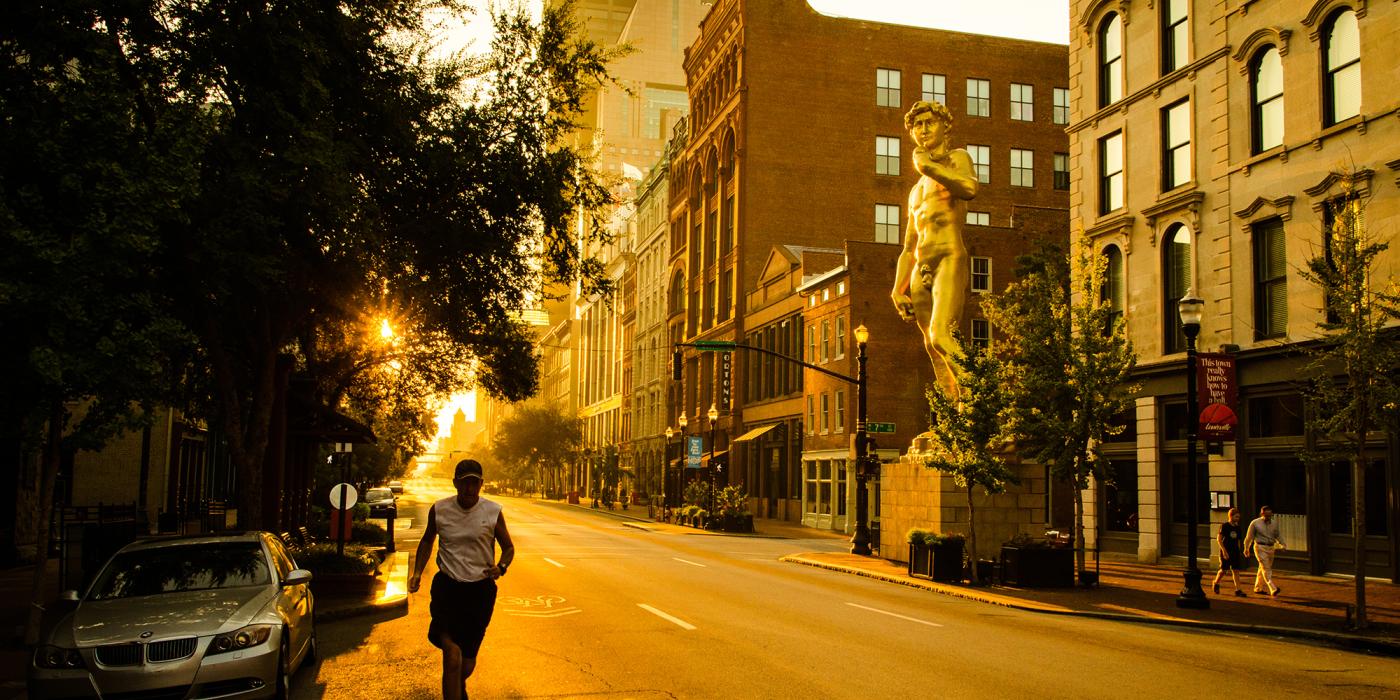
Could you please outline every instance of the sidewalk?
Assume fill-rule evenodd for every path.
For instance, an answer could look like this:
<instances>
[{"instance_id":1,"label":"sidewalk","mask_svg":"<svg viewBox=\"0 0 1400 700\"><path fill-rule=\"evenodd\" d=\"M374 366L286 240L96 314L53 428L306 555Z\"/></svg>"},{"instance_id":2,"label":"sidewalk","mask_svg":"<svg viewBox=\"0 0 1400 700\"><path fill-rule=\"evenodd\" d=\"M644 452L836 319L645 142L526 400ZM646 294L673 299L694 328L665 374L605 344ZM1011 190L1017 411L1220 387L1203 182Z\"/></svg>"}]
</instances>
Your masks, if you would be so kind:
<instances>
[{"instance_id":1,"label":"sidewalk","mask_svg":"<svg viewBox=\"0 0 1400 700\"><path fill-rule=\"evenodd\" d=\"M336 596L322 595L316 599L316 619L318 623L338 620L361 615L375 614L390 611L406 611L408 607L407 581L409 576L411 552L401 550L388 555L380 567L381 575L377 578L374 590L367 596Z\"/></svg>"},{"instance_id":2,"label":"sidewalk","mask_svg":"<svg viewBox=\"0 0 1400 700\"><path fill-rule=\"evenodd\" d=\"M754 533L745 533L709 531L694 527L672 524L647 517L647 506L631 506L625 510L618 508L611 510L600 507L596 509L585 503L573 504L561 501L533 498L536 503L574 508L597 514L609 516L622 521L624 526L647 531L679 535L738 537L770 539L826 539L849 540L850 536L839 532L806 527L793 522L754 518Z\"/></svg>"},{"instance_id":3,"label":"sidewalk","mask_svg":"<svg viewBox=\"0 0 1400 700\"><path fill-rule=\"evenodd\" d=\"M1240 579L1248 598L1235 597L1229 579L1223 580L1220 595L1209 592L1215 570L1203 571L1203 582L1211 607L1205 611L1176 608L1175 600L1183 585L1181 567L1105 561L1100 564L1100 586L1093 588L1028 589L1005 586L975 586L939 583L907 576L907 566L879 558L842 553L819 552L788 555L783 561L873 578L985 603L1050 614L1064 614L1143 623L1164 624L1311 639L1347 648L1400 657L1400 586L1388 582L1368 581L1365 589L1370 630L1355 634L1347 629L1347 611L1354 598L1353 578L1305 576L1276 571L1275 581L1282 591L1278 598L1252 593L1253 571Z\"/></svg>"}]
</instances>

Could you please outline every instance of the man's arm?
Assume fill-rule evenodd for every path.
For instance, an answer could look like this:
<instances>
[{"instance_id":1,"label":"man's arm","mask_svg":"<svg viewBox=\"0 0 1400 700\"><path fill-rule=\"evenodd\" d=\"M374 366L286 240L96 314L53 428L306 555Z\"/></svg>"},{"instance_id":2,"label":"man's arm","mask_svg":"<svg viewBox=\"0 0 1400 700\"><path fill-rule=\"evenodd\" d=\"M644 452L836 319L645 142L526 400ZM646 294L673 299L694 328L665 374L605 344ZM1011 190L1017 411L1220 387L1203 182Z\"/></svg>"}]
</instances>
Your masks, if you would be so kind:
<instances>
[{"instance_id":1,"label":"man's arm","mask_svg":"<svg viewBox=\"0 0 1400 700\"><path fill-rule=\"evenodd\" d=\"M494 529L495 538L501 549L501 555L498 563L486 572L491 579L499 578L512 563L516 551L506 525L504 514L503 512L498 515L498 520Z\"/></svg>"},{"instance_id":2,"label":"man's arm","mask_svg":"<svg viewBox=\"0 0 1400 700\"><path fill-rule=\"evenodd\" d=\"M914 154L914 165L918 171L943 185L955 198L969 200L976 197L979 185L974 166L966 150L958 149L951 151L945 160L934 160L928 152L921 148L916 148Z\"/></svg>"},{"instance_id":3,"label":"man's arm","mask_svg":"<svg viewBox=\"0 0 1400 700\"><path fill-rule=\"evenodd\" d=\"M416 592L420 586L422 573L431 554L436 535L435 506L430 507L423 535L418 545L411 574L408 583L408 589L410 593Z\"/></svg>"}]
</instances>

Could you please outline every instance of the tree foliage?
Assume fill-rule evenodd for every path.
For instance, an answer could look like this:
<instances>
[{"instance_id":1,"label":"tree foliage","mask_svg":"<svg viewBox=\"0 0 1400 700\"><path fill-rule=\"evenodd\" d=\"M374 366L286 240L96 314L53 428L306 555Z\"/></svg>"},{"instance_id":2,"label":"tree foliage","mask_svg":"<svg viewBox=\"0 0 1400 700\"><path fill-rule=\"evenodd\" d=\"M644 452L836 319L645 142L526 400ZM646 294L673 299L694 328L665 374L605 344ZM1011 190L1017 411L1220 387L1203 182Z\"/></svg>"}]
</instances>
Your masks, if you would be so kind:
<instances>
[{"instance_id":1,"label":"tree foliage","mask_svg":"<svg viewBox=\"0 0 1400 700\"><path fill-rule=\"evenodd\" d=\"M1068 480L1074 485L1075 517L1074 531L1078 570L1084 572L1083 506L1082 493L1092 479L1101 483L1112 478L1111 464L1101 450L1101 443L1125 429L1114 420L1132 407L1129 375L1136 361L1122 321L1103 292L1107 262L1084 245L1071 255L1049 242L1022 259L1018 279L984 305L1001 341L1006 381L1011 395L1006 412L1006 427L1021 455L1049 467L1055 479Z\"/></svg>"},{"instance_id":2,"label":"tree foliage","mask_svg":"<svg viewBox=\"0 0 1400 700\"><path fill-rule=\"evenodd\" d=\"M957 384L962 390L957 400L935 386L925 392L930 403L934 449L924 460L925 465L952 476L957 484L967 490L969 557L976 562L977 549L974 489L980 486L985 494L1003 493L1007 485L1018 481L1003 457L1005 442L1003 416L1009 397L1000 362L993 350L959 342L964 351L953 356L952 368Z\"/></svg>"},{"instance_id":3,"label":"tree foliage","mask_svg":"<svg viewBox=\"0 0 1400 700\"><path fill-rule=\"evenodd\" d=\"M528 403L521 405L502 421L492 447L492 453L505 474L518 482L533 478L538 483L544 483L547 479L558 486L561 473L576 456L582 443L582 422L558 406Z\"/></svg>"},{"instance_id":4,"label":"tree foliage","mask_svg":"<svg viewBox=\"0 0 1400 700\"><path fill-rule=\"evenodd\" d=\"M1312 354L1307 373L1310 380L1307 393L1314 406L1309 413L1309 429L1318 439L1304 457L1317 464L1350 463L1352 485L1352 533L1354 540L1356 628L1368 627L1365 591L1366 456L1371 431L1395 426L1400 389L1396 374L1400 359L1394 328L1386 328L1400 319L1400 288L1391 276L1380 282L1373 277L1377 259L1389 246L1369 234L1365 219L1366 200L1350 192L1329 205L1331 228L1325 232L1323 253L1309 260L1300 277L1322 289L1326 308L1319 326L1329 334Z\"/></svg>"}]
</instances>

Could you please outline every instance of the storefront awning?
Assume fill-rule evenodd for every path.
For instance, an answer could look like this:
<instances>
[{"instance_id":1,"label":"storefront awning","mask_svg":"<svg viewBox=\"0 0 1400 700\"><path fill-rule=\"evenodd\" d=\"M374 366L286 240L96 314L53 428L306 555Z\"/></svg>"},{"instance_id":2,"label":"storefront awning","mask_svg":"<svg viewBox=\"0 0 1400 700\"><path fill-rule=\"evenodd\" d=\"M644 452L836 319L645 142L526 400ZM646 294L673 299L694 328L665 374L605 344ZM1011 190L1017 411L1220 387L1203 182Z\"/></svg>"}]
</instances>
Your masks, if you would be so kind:
<instances>
[{"instance_id":1,"label":"storefront awning","mask_svg":"<svg viewBox=\"0 0 1400 700\"><path fill-rule=\"evenodd\" d=\"M755 440L781 425L780 423L773 423L752 429L733 440L737 443Z\"/></svg>"},{"instance_id":2,"label":"storefront awning","mask_svg":"<svg viewBox=\"0 0 1400 700\"><path fill-rule=\"evenodd\" d=\"M713 461L718 464L727 464L727 458L728 450L715 452L713 455ZM709 453L705 453L702 457L701 462L701 468L709 468L711 461L711 456Z\"/></svg>"}]
</instances>

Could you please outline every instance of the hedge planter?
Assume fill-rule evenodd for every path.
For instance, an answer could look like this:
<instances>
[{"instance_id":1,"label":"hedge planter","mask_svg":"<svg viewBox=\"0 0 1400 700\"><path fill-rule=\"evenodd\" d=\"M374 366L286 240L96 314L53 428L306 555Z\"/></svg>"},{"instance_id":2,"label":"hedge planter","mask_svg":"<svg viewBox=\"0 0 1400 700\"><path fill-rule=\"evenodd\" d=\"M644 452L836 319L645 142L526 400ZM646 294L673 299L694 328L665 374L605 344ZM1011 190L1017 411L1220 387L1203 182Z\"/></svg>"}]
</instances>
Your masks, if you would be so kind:
<instances>
[{"instance_id":1,"label":"hedge planter","mask_svg":"<svg viewBox=\"0 0 1400 700\"><path fill-rule=\"evenodd\" d=\"M338 597L360 597L370 595L374 593L378 579L374 572L366 574L314 574L311 583L311 589L316 596Z\"/></svg>"},{"instance_id":2,"label":"hedge planter","mask_svg":"<svg viewBox=\"0 0 1400 700\"><path fill-rule=\"evenodd\" d=\"M932 548L922 543L910 543L910 549L908 565L908 575L915 578L932 579Z\"/></svg>"},{"instance_id":3,"label":"hedge planter","mask_svg":"<svg viewBox=\"0 0 1400 700\"><path fill-rule=\"evenodd\" d=\"M934 545L928 548L931 553L931 560L930 567L932 580L942 582L961 582L963 578L963 556L964 542L960 538Z\"/></svg>"},{"instance_id":4,"label":"hedge planter","mask_svg":"<svg viewBox=\"0 0 1400 700\"><path fill-rule=\"evenodd\" d=\"M1027 547L1017 547L1004 545L1001 550L1003 580L1008 585L1023 587L1074 587L1074 550L1069 548Z\"/></svg>"}]
</instances>

